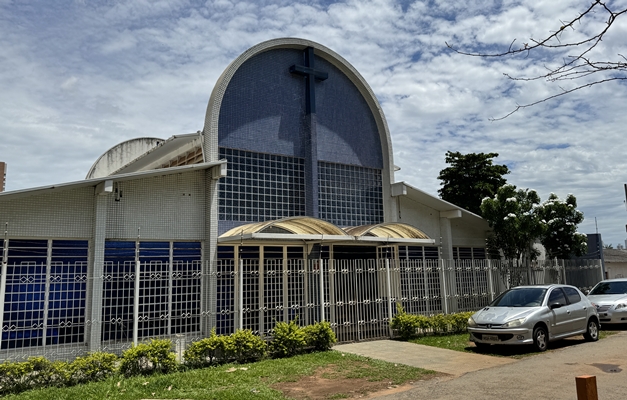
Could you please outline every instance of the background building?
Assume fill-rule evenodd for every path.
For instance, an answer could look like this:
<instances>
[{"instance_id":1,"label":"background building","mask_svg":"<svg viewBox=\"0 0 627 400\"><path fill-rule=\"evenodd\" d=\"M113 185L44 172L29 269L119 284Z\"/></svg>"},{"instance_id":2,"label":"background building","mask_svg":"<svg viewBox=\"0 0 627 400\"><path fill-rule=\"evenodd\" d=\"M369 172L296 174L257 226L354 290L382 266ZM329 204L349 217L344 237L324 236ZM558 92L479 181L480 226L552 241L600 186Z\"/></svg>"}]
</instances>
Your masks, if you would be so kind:
<instances>
[{"instance_id":1,"label":"background building","mask_svg":"<svg viewBox=\"0 0 627 400\"><path fill-rule=\"evenodd\" d=\"M7 167L6 163L2 162L0 162L0 192L2 192L5 190L6 184L6 175Z\"/></svg>"}]
</instances>

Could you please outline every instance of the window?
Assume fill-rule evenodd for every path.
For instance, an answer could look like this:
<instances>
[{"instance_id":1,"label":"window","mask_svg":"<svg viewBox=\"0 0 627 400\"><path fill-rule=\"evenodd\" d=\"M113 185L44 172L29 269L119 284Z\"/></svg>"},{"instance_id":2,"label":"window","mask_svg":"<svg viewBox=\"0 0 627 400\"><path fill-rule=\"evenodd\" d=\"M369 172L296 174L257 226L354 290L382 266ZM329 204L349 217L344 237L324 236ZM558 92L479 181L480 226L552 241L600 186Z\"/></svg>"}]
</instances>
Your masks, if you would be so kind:
<instances>
[{"instance_id":1,"label":"window","mask_svg":"<svg viewBox=\"0 0 627 400\"><path fill-rule=\"evenodd\" d=\"M574 304L579 302L580 300L581 302L581 297L578 291L575 289L571 287L564 287L563 289L567 296L570 304Z\"/></svg>"},{"instance_id":2,"label":"window","mask_svg":"<svg viewBox=\"0 0 627 400\"><path fill-rule=\"evenodd\" d=\"M85 319L85 300L87 281L88 244L87 240L28 240L13 239L9 241L8 252L6 284L6 293L3 314L3 325L6 329L1 334L1 349L48 345L66 344L83 342Z\"/></svg>"},{"instance_id":3,"label":"window","mask_svg":"<svg viewBox=\"0 0 627 400\"><path fill-rule=\"evenodd\" d=\"M139 316L138 333L139 337L151 337L163 335L189 333L199 331L200 316L201 244L197 242L140 242L137 250L135 241L105 241L105 273L103 277L102 340L131 340L133 333L134 296L139 296ZM135 293L136 250L140 261L139 292Z\"/></svg>"},{"instance_id":4,"label":"window","mask_svg":"<svg viewBox=\"0 0 627 400\"><path fill-rule=\"evenodd\" d=\"M354 226L375 224L383 222L382 182L380 170L358 166L324 162L320 161L318 165L319 197L318 201L320 218L340 226Z\"/></svg>"},{"instance_id":5,"label":"window","mask_svg":"<svg viewBox=\"0 0 627 400\"><path fill-rule=\"evenodd\" d=\"M550 307L550 305L558 303L565 305L567 304L565 295L561 288L555 288L550 294L548 303Z\"/></svg>"},{"instance_id":6,"label":"window","mask_svg":"<svg viewBox=\"0 0 627 400\"><path fill-rule=\"evenodd\" d=\"M458 247L453 247L453 258L461 260L482 260L486 259L486 252L485 248Z\"/></svg>"},{"instance_id":7,"label":"window","mask_svg":"<svg viewBox=\"0 0 627 400\"><path fill-rule=\"evenodd\" d=\"M253 222L301 215L305 215L305 192L304 159L288 156L260 153L227 148L219 148L220 158L226 158L228 162L229 175L219 181L218 219L224 221L244 221Z\"/></svg>"}]
</instances>

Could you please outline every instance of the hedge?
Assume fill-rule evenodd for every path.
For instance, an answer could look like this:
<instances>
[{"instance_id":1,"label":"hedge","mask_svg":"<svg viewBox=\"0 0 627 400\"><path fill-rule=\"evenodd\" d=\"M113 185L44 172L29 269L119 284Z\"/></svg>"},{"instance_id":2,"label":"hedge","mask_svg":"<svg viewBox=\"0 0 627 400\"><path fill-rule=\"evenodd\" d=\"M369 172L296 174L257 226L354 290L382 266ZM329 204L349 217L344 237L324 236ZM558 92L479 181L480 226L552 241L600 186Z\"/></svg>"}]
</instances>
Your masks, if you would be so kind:
<instances>
[{"instance_id":1,"label":"hedge","mask_svg":"<svg viewBox=\"0 0 627 400\"><path fill-rule=\"evenodd\" d=\"M259 360L268 356L275 357L287 357L307 351L328 351L337 340L328 322L321 322L301 328L293 321L289 323L281 322L276 324L273 337L269 344L249 330L238 330L230 335L219 335L213 330L209 337L191 343L184 353L184 364L177 363L172 342L167 339L153 339L149 342L139 344L123 352L121 358L109 353L97 352L80 357L71 362L59 361L52 362L43 357L30 357L27 361L19 362L6 361L0 364L0 395L17 393L36 388L68 386L102 380L114 375L118 375L127 377L157 373L168 373L183 368L198 368L231 362L243 363Z\"/></svg>"},{"instance_id":2,"label":"hedge","mask_svg":"<svg viewBox=\"0 0 627 400\"><path fill-rule=\"evenodd\" d=\"M467 321L475 312L464 312L449 314L439 314L430 316L407 314L399 303L397 305L397 313L391 322L391 326L396 335L405 340L430 333L438 334L451 333L458 333L465 332L467 328Z\"/></svg>"}]
</instances>

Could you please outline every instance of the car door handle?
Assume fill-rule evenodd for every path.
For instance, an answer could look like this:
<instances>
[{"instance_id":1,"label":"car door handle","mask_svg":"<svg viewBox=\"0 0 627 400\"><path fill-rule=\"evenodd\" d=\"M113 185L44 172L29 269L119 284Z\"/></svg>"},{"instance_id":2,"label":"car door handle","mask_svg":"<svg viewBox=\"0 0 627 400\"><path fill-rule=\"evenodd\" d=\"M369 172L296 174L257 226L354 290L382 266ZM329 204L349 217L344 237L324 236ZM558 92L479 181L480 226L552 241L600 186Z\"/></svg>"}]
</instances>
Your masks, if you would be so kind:
<instances>
[{"instance_id":1,"label":"car door handle","mask_svg":"<svg viewBox=\"0 0 627 400\"><path fill-rule=\"evenodd\" d=\"M569 310L567 310L567 313L570 314L572 312Z\"/></svg>"}]
</instances>

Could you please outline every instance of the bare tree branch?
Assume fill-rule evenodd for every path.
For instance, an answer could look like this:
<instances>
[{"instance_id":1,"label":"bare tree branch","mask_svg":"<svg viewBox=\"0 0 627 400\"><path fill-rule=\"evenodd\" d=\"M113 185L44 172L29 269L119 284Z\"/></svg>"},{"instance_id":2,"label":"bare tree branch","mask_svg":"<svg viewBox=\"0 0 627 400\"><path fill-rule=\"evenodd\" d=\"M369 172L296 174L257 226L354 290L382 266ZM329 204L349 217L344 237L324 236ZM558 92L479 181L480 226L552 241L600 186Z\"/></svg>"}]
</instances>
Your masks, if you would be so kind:
<instances>
[{"instance_id":1,"label":"bare tree branch","mask_svg":"<svg viewBox=\"0 0 627 400\"><path fill-rule=\"evenodd\" d=\"M554 50L569 48L576 50L574 55L568 56L557 66L544 66L548 72L530 77L518 77L507 74L503 74L509 79L516 81L532 81L544 79L548 82L571 81L586 78L586 83L545 98L526 104L517 106L514 110L503 117L490 119L494 121L506 118L518 111L576 91L603 83L622 80L627 80L627 58L621 54L617 54L619 61L603 60L595 60L591 58L592 51L601 44L604 37L617 20L627 13L627 8L615 10L600 0L594 0L588 8L575 17L566 21L560 20L559 28L542 39L531 38L519 47L514 47L516 39L511 42L507 51L491 53L472 52L461 50L446 42L447 47L458 54L475 57L490 58L506 57L526 52L526 58L533 52L541 49ZM575 25L582 25L590 22L593 14L602 13L607 14L607 20L596 32L580 40L569 40L565 31L575 31ZM588 81L591 76L593 81Z\"/></svg>"},{"instance_id":2,"label":"bare tree branch","mask_svg":"<svg viewBox=\"0 0 627 400\"><path fill-rule=\"evenodd\" d=\"M527 108L550 100L555 98L560 97L578 90L590 87L595 85L609 82L619 80L627 80L627 77L618 77L616 78L610 78L592 82L585 84L581 85L577 87L566 90L562 88L563 92L542 99L534 102L522 105L518 105L515 109L504 116L496 118L490 118L489 121L495 121L502 120L510 116L521 109Z\"/></svg>"}]
</instances>

